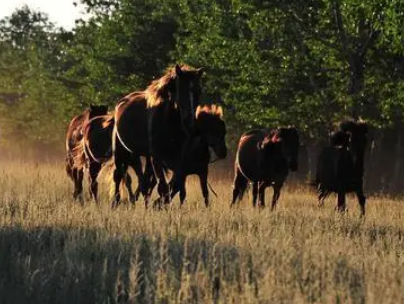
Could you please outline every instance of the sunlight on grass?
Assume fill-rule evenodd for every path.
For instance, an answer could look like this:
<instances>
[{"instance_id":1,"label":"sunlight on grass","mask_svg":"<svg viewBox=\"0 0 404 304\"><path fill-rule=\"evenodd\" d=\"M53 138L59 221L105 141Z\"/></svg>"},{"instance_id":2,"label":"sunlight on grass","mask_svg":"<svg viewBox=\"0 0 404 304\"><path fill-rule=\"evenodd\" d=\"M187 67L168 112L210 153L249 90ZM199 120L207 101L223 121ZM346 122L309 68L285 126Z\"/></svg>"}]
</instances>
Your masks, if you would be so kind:
<instances>
[{"instance_id":1,"label":"sunlight on grass","mask_svg":"<svg viewBox=\"0 0 404 304\"><path fill-rule=\"evenodd\" d=\"M283 192L276 211L253 209L248 196L234 208L230 208L231 180L209 178L219 198L211 195L212 207L205 209L196 179L190 178L187 203L180 209L177 198L169 210L157 211L150 209L146 210L140 201L134 207L124 204L112 212L107 196L108 186L101 177L101 206L89 201L83 206L71 200L72 185L65 175L63 165L37 164L14 161L1 164L0 186L2 193L0 208L1 233L0 238L0 303L219 303L399 303L404 301L404 249L403 242L404 230L402 202L383 198L369 198L366 220L359 219L359 208L353 196L348 198L349 213L341 216L334 211L335 199L330 197L324 209L318 209L314 193L304 188Z\"/></svg>"}]
</instances>

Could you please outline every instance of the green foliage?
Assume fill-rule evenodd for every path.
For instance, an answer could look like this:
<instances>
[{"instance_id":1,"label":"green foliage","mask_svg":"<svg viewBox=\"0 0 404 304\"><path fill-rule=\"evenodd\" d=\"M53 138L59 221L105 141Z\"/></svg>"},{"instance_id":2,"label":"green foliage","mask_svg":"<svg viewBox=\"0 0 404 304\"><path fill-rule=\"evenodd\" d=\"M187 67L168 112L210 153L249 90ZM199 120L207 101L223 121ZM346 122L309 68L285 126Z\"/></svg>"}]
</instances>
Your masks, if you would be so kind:
<instances>
[{"instance_id":1,"label":"green foliage","mask_svg":"<svg viewBox=\"0 0 404 304\"><path fill-rule=\"evenodd\" d=\"M1 63L0 68L2 72L0 76L0 111L3 118L1 122L3 139L18 139L51 143L61 139L65 127L61 122L66 121L68 115L72 115L72 108L77 111L75 103L66 89L58 80L63 71L61 60L62 53L59 38L59 34L45 15L32 11L28 7L24 7L17 11L10 17L0 21L0 59Z\"/></svg>"},{"instance_id":2,"label":"green foliage","mask_svg":"<svg viewBox=\"0 0 404 304\"><path fill-rule=\"evenodd\" d=\"M323 135L332 121L348 117L363 117L379 128L400 124L403 119L404 97L402 93L404 69L402 1L324 0L263 1L197 0L140 0L81 0L91 18L87 21L79 20L72 31L56 29L43 13L31 11L27 6L0 22L0 110L6 118L1 123L31 139L50 142L60 140L66 123L72 116L91 103L107 103L112 107L119 98L134 90L142 90L170 64L184 62L197 67L205 67L207 71L204 84L204 101L224 100L227 109L226 116L231 136L237 137L242 130L249 127L294 124L310 138Z\"/></svg>"}]
</instances>

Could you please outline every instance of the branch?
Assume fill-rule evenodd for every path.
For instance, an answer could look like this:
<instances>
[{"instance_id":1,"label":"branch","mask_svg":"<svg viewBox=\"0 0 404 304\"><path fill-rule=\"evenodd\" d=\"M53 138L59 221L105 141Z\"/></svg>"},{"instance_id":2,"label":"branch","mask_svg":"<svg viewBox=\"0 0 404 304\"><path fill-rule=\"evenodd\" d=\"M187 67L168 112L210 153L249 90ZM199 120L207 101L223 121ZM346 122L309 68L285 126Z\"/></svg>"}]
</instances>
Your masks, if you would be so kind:
<instances>
[{"instance_id":1,"label":"branch","mask_svg":"<svg viewBox=\"0 0 404 304\"><path fill-rule=\"evenodd\" d=\"M343 52L348 60L350 61L350 57L351 57L348 49L349 47L349 40L346 34L346 33L342 18L340 5L339 0L333 0L333 8L335 20L336 21L337 29L342 45Z\"/></svg>"},{"instance_id":2,"label":"branch","mask_svg":"<svg viewBox=\"0 0 404 304\"><path fill-rule=\"evenodd\" d=\"M331 42L325 37L320 34L320 33L313 31L311 27L307 27L307 23L302 19L294 12L292 10L292 17L294 17L295 21L297 21L302 28L309 34L309 37L308 38L312 37L314 39L319 41L324 44L324 45L333 49L338 49L336 44Z\"/></svg>"}]
</instances>

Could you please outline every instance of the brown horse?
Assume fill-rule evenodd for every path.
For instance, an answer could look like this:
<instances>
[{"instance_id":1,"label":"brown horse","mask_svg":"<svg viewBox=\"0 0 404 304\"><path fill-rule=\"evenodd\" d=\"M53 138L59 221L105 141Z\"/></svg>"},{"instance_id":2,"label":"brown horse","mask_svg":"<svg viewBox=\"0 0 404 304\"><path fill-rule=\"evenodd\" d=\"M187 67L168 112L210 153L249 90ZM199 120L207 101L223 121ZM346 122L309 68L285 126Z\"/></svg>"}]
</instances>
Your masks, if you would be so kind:
<instances>
[{"instance_id":1,"label":"brown horse","mask_svg":"<svg viewBox=\"0 0 404 304\"><path fill-rule=\"evenodd\" d=\"M319 206L323 206L326 198L333 192L337 193L338 199L337 210L343 213L346 209L346 204L345 197L347 192L355 192L360 206L361 217L365 215L365 209L366 199L363 189L364 161L364 156L367 144L367 133L368 129L366 123L348 120L340 123L336 132L333 132L330 137L330 146L323 149L319 155L317 165L316 179L315 183L318 187L318 198Z\"/></svg>"},{"instance_id":2,"label":"brown horse","mask_svg":"<svg viewBox=\"0 0 404 304\"><path fill-rule=\"evenodd\" d=\"M83 178L83 168L79 168L75 167L75 161L78 157L77 154L79 153L82 137L83 139L83 126L92 118L96 116L103 115L107 114L108 107L104 105L90 105L89 109L86 110L81 114L74 117L69 124L66 136L66 171L68 175L72 180L74 184L74 190L73 197L76 201L78 199L82 201L82 194L83 186L82 188Z\"/></svg>"},{"instance_id":3,"label":"brown horse","mask_svg":"<svg viewBox=\"0 0 404 304\"><path fill-rule=\"evenodd\" d=\"M237 200L242 198L249 182L251 182L253 187L253 206L256 206L257 196L261 207L265 207L265 189L269 186L273 186L274 190L272 202L272 211L275 207L280 195L280 191L287 177L289 170L296 171L298 166L297 162L299 145L299 138L297 130L292 127L274 129L272 130L252 130L242 135L239 142L235 164L235 177L233 187L233 197L231 205L233 206Z\"/></svg>"},{"instance_id":4,"label":"brown horse","mask_svg":"<svg viewBox=\"0 0 404 304\"><path fill-rule=\"evenodd\" d=\"M184 155L185 147L189 141L184 141L184 137L191 138L195 128L195 115L196 109L199 104L200 90L200 79L203 72L199 69L193 69L185 65L181 66L177 65L168 70L165 75L151 83L145 91L132 93L123 98L116 107L115 114L115 123L113 133L113 151L115 164L114 177L115 198L112 204L113 208L118 205L120 200L119 185L126 172L129 165L135 168L141 168L140 156L146 156L146 176L150 177L153 173L147 171L153 169L158 182L158 188L161 199L168 203L170 199L169 190L164 171L164 163L178 157L178 149L180 145L181 160ZM149 186L150 179L143 179L141 192L146 193ZM173 171L177 173L181 173L181 165Z\"/></svg>"},{"instance_id":5,"label":"brown horse","mask_svg":"<svg viewBox=\"0 0 404 304\"><path fill-rule=\"evenodd\" d=\"M212 104L198 107L196 111L196 119L195 123L196 133L189 144L183 160L181 160L181 145L178 146L178 150L176 154L176 159L171 159L171 162L165 162L166 169L174 170L182 161L182 168L181 175L174 175L170 181L171 191L171 200L180 191L180 202L182 206L186 198L186 190L185 185L187 176L195 174L199 176L200 185L206 206L208 207L209 203L209 195L207 177L208 179L208 166L211 160L211 155L209 150L212 149L218 160L226 157L227 153L227 149L225 141L226 128L223 119L223 110L221 106ZM149 190L148 196L150 195L155 185L155 178Z\"/></svg>"}]
</instances>

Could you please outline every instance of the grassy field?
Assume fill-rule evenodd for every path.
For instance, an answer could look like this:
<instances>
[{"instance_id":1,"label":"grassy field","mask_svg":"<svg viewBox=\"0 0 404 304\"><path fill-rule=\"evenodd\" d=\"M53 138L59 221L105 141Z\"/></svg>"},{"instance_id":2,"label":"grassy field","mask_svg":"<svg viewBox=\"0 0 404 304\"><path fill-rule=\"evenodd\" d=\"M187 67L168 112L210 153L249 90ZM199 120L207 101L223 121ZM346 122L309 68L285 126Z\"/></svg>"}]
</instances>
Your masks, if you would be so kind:
<instances>
[{"instance_id":1,"label":"grassy field","mask_svg":"<svg viewBox=\"0 0 404 304\"><path fill-rule=\"evenodd\" d=\"M140 202L135 207L123 205L113 212L109 208L106 185L101 183L103 199L100 208L90 201L83 207L71 200L72 185L65 175L63 165L29 163L15 161L1 163L0 186L1 192L0 215L0 303L404 303L404 206L402 202L378 198L369 198L366 220L360 220L356 201L350 198L348 203L349 213L342 216L334 212L335 200L330 198L323 210L317 210L314 193L303 190L286 191L282 194L277 211L254 210L246 200L235 209L229 209L231 186L229 179L218 174L210 179L219 197L213 198L211 208L205 209L196 180L190 180L187 204L180 210L176 199L171 210L157 211L145 209Z\"/></svg>"}]
</instances>

